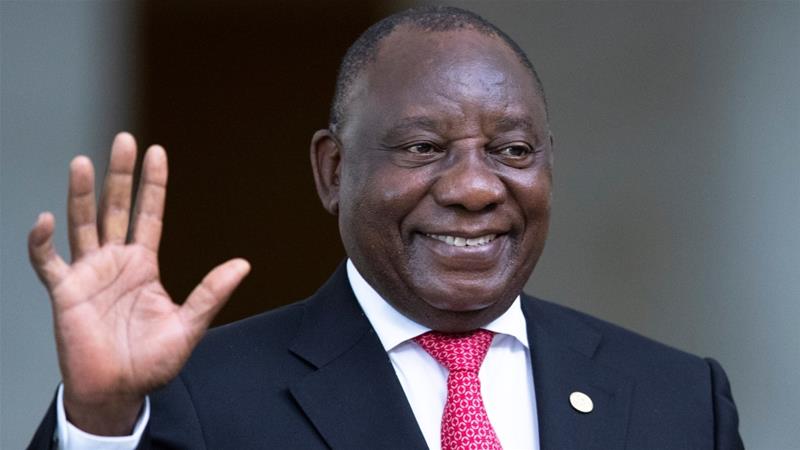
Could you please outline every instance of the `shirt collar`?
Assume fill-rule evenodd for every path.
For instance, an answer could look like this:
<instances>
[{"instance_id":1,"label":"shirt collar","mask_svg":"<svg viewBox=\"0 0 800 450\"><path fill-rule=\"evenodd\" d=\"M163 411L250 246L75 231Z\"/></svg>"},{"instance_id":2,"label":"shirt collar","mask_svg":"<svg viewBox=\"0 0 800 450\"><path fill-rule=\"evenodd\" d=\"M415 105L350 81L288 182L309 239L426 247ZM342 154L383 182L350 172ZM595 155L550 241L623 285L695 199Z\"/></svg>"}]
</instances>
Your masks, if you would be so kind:
<instances>
[{"instance_id":1,"label":"shirt collar","mask_svg":"<svg viewBox=\"0 0 800 450\"><path fill-rule=\"evenodd\" d=\"M377 334L384 348L388 352L404 342L431 330L431 329L408 318L398 311L377 293L361 275L349 258L346 264L348 279L358 302ZM512 336L527 348L529 347L526 322L521 309L520 298L518 295L509 309L496 319L483 327L493 332Z\"/></svg>"}]
</instances>

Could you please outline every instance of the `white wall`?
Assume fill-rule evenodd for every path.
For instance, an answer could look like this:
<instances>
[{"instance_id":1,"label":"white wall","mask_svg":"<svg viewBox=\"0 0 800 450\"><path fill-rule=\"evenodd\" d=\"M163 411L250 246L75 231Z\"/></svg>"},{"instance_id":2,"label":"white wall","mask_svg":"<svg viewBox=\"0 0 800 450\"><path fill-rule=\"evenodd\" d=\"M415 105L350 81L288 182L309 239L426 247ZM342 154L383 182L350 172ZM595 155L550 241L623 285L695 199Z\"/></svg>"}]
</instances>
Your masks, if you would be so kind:
<instances>
[{"instance_id":1,"label":"white wall","mask_svg":"<svg viewBox=\"0 0 800 450\"><path fill-rule=\"evenodd\" d=\"M52 210L56 215L59 250L68 258L64 227L68 161L76 154L84 152L100 163L100 171L104 170L105 153L116 131L130 125L131 54L133 44L131 6L125 3L92 1L74 2L16 2L1 0L0 8L0 208L1 255L0 270L0 449L24 449L45 411L59 378L52 334L49 301L28 263L26 245L27 232L41 210Z\"/></svg>"},{"instance_id":2,"label":"white wall","mask_svg":"<svg viewBox=\"0 0 800 450\"><path fill-rule=\"evenodd\" d=\"M690 352L718 358L729 375L740 412L741 430L748 449L788 449L800 446L797 406L800 402L800 89L800 2L596 2L456 2L485 16L518 41L538 68L549 97L556 140L554 209L550 240L540 264L527 287L529 292L584 310Z\"/></svg>"}]
</instances>

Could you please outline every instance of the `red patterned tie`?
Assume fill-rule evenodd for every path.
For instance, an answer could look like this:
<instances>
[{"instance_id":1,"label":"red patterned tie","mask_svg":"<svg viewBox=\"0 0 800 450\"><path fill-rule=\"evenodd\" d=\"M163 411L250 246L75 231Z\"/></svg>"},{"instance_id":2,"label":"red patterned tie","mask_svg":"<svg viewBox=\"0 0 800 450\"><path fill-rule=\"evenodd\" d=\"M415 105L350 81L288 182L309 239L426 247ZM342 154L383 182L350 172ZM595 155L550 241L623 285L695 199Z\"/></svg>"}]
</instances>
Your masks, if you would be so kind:
<instances>
[{"instance_id":1,"label":"red patterned tie","mask_svg":"<svg viewBox=\"0 0 800 450\"><path fill-rule=\"evenodd\" d=\"M481 395L478 373L493 338L493 332L480 329L471 332L455 334L429 332L415 338L415 341L449 371L447 382L448 393L441 424L441 440L442 450L502 450L501 445L489 421Z\"/></svg>"}]
</instances>

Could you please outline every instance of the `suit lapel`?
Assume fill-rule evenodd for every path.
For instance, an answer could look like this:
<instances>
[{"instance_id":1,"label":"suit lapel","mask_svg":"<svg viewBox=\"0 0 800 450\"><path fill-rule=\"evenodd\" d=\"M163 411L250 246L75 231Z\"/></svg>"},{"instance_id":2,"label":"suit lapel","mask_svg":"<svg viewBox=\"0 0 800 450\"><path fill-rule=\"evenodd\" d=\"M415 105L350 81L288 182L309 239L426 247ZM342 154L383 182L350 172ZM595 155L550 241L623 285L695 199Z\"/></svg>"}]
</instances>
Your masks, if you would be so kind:
<instances>
[{"instance_id":1,"label":"suit lapel","mask_svg":"<svg viewBox=\"0 0 800 450\"><path fill-rule=\"evenodd\" d=\"M541 449L545 450L594 449L612 450L624 448L633 383L612 368L601 365L593 358L603 337L598 332L579 320L576 316L561 309L532 298L524 298L523 311L527 322L534 377ZM586 394L592 399L594 406L590 413L582 413L575 410L570 403L570 394L577 391Z\"/></svg>"},{"instance_id":2,"label":"suit lapel","mask_svg":"<svg viewBox=\"0 0 800 450\"><path fill-rule=\"evenodd\" d=\"M344 263L331 278L308 303L301 327L290 349L295 354L315 367L315 371L292 386L289 391L331 448L401 448L405 449L426 448L426 444L389 359L378 338L358 304L348 282Z\"/></svg>"},{"instance_id":3,"label":"suit lapel","mask_svg":"<svg viewBox=\"0 0 800 450\"><path fill-rule=\"evenodd\" d=\"M290 393L331 448L423 449L427 447L389 359L353 294L343 265L307 304L302 324L290 350L317 369L291 386ZM527 323L535 386L541 450L611 450L624 448L633 382L613 369L598 363L594 357L603 337L571 313L524 295L522 307ZM588 414L577 412L570 404L570 394L576 391L586 393L594 402L594 409Z\"/></svg>"}]
</instances>

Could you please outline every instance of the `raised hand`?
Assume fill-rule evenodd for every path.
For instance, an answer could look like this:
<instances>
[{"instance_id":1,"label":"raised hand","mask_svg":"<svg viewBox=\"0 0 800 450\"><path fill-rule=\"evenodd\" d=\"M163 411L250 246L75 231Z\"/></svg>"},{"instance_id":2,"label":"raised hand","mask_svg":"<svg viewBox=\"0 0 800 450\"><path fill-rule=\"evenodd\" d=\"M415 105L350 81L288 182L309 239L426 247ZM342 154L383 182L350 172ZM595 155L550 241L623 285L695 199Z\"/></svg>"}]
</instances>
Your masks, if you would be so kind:
<instances>
[{"instance_id":1,"label":"raised hand","mask_svg":"<svg viewBox=\"0 0 800 450\"><path fill-rule=\"evenodd\" d=\"M146 395L176 376L212 320L232 292L249 271L249 264L241 259L231 260L213 269L193 291L181 306L173 302L160 282L157 252L160 240L168 170L165 150L158 146L151 146L145 155L132 226L131 239L127 240L136 152L136 143L130 134L121 133L115 137L100 203L99 221L96 214L93 165L87 157L80 156L71 161L68 200L68 231L72 261L69 265L58 255L53 245L54 219L51 213L41 213L29 236L29 251L32 264L51 296L59 362L64 384L64 401L69 420L78 427L93 434L120 435L130 432Z\"/></svg>"}]
</instances>

